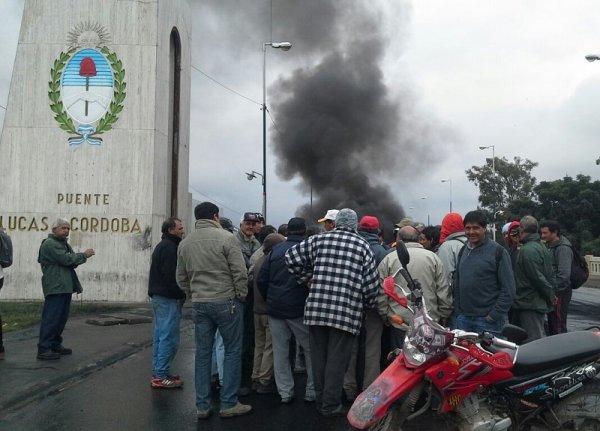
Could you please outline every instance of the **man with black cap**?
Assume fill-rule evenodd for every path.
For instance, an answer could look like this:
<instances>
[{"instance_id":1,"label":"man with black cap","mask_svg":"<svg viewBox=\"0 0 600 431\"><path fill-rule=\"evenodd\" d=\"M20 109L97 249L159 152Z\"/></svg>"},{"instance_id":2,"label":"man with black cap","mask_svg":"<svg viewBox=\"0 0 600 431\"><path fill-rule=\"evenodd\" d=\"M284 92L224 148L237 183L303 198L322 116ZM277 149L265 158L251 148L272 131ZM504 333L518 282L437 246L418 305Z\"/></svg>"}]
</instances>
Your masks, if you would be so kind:
<instances>
[{"instance_id":1,"label":"man with black cap","mask_svg":"<svg viewBox=\"0 0 600 431\"><path fill-rule=\"evenodd\" d=\"M304 324L309 326L311 357L317 407L323 416L344 416L345 412L341 402L344 375L349 362L355 337L360 333L363 312L374 307L379 287L379 281L375 260L367 242L357 234L357 213L348 207L339 211L336 217L336 228L332 231L313 236L288 250L285 255L286 265L298 278L299 282L309 284L309 291L304 312Z\"/></svg>"},{"instance_id":2,"label":"man with black cap","mask_svg":"<svg viewBox=\"0 0 600 431\"><path fill-rule=\"evenodd\" d=\"M253 300L253 290L251 284L248 287L248 296L246 299L246 307L244 307L244 328L242 356L242 383L239 391L239 395L243 396L251 394L251 376L253 368L254 344L254 323ZM250 260L252 256L261 246L260 242L255 238L255 229L259 219L258 214L254 212L245 212L240 223L240 230L234 235L240 245L245 262L247 271L250 267Z\"/></svg>"},{"instance_id":3,"label":"man with black cap","mask_svg":"<svg viewBox=\"0 0 600 431\"><path fill-rule=\"evenodd\" d=\"M289 272L285 260L285 252L305 239L306 223L303 218L294 217L288 221L288 236L286 241L273 247L271 253L265 260L258 277L258 287L266 302L272 339L275 380L282 404L292 403L294 396L294 380L289 358L290 340L292 333L296 338L305 352L307 374L307 381L304 400L310 402L315 401L315 394L310 356L309 336L308 327L303 324L304 307L308 291L306 283L299 284L295 276Z\"/></svg>"}]
</instances>

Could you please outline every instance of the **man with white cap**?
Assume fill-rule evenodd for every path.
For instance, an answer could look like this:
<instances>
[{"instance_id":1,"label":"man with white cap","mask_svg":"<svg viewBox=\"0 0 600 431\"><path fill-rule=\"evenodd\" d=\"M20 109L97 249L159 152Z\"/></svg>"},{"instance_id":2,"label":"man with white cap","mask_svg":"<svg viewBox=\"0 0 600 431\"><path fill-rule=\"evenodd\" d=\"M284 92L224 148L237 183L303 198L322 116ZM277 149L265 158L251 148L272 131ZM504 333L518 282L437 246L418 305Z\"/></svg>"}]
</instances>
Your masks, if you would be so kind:
<instances>
[{"instance_id":1,"label":"man with white cap","mask_svg":"<svg viewBox=\"0 0 600 431\"><path fill-rule=\"evenodd\" d=\"M320 223L324 223L325 232L326 231L332 231L336 226L336 219L339 212L337 209L329 209L324 217L319 219L318 222Z\"/></svg>"}]
</instances>

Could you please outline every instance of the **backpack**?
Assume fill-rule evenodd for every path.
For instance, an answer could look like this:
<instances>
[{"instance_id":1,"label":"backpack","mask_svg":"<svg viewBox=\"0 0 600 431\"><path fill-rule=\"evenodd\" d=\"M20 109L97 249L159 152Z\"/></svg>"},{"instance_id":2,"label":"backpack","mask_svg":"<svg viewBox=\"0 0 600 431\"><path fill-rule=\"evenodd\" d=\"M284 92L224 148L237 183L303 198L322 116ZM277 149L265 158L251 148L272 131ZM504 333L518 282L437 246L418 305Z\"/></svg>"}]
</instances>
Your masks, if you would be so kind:
<instances>
[{"instance_id":1,"label":"backpack","mask_svg":"<svg viewBox=\"0 0 600 431\"><path fill-rule=\"evenodd\" d=\"M6 268L12 265L13 261L13 251L12 242L10 236L2 229L0 229L0 265L2 268Z\"/></svg>"},{"instance_id":2,"label":"backpack","mask_svg":"<svg viewBox=\"0 0 600 431\"><path fill-rule=\"evenodd\" d=\"M572 259L571 266L570 283L572 289L577 289L583 285L587 280L589 276L589 270L588 265L585 259L580 254L576 249L569 245L565 244L560 244L560 245L569 247L572 251L573 258Z\"/></svg>"}]
</instances>

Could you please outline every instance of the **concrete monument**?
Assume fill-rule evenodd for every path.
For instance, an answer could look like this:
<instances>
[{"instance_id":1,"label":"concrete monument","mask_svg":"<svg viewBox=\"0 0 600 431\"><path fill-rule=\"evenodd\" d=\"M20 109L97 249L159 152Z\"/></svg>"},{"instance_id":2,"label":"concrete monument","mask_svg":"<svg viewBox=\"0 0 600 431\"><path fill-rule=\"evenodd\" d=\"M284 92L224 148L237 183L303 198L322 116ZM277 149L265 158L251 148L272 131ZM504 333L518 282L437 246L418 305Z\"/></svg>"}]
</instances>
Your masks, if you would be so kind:
<instances>
[{"instance_id":1,"label":"concrete monument","mask_svg":"<svg viewBox=\"0 0 600 431\"><path fill-rule=\"evenodd\" d=\"M188 193L191 25L190 10L186 0L86 0L26 0L4 124L0 141L0 225L13 237L14 263L6 272L2 299L42 299L40 268L36 258L39 245L48 234L53 221L59 216L70 220L72 227L70 242L76 251L92 247L97 255L77 272L84 288L83 299L97 301L142 301L146 299L147 279L152 247L161 239L160 225L166 217L176 216L187 222L191 211L191 197Z\"/></svg>"}]
</instances>

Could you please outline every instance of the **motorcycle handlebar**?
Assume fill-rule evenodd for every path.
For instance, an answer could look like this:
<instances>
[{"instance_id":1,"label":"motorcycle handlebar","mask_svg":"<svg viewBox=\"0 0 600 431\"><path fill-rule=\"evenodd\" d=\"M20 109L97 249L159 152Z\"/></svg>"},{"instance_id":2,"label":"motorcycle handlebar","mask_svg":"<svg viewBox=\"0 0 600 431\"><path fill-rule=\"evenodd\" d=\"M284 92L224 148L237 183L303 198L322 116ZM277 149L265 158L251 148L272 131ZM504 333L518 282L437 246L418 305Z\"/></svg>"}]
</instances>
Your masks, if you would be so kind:
<instances>
[{"instance_id":1,"label":"motorcycle handlebar","mask_svg":"<svg viewBox=\"0 0 600 431\"><path fill-rule=\"evenodd\" d=\"M511 349L512 350L517 350L518 346L514 343L506 340L495 337L491 343L498 347Z\"/></svg>"}]
</instances>

